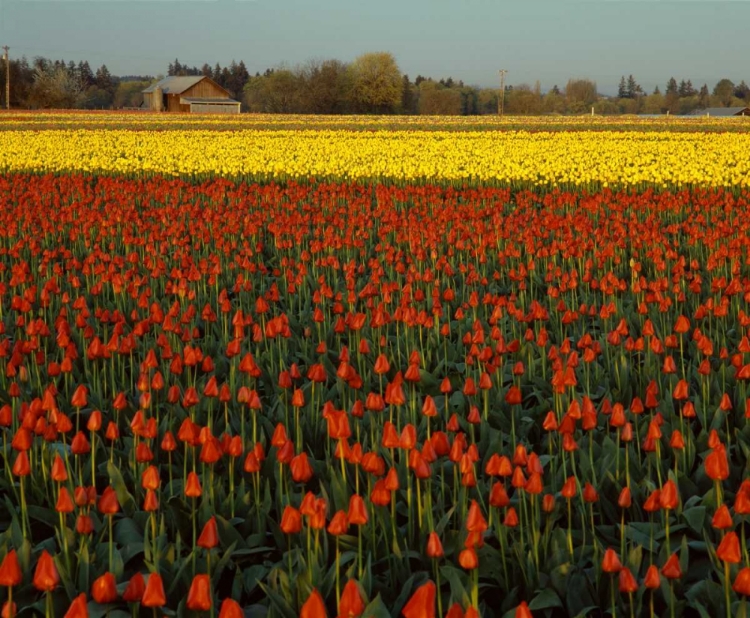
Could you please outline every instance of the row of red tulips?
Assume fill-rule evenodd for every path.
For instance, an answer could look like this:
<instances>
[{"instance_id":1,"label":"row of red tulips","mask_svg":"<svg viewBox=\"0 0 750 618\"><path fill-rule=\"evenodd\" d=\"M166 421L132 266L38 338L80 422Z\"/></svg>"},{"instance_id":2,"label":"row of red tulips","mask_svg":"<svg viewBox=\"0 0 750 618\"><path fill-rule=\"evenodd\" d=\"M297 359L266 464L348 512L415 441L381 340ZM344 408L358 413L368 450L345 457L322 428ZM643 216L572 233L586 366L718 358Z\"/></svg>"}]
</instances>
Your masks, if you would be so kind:
<instances>
[{"instance_id":1,"label":"row of red tulips","mask_svg":"<svg viewBox=\"0 0 750 618\"><path fill-rule=\"evenodd\" d=\"M3 437L0 514L0 585L9 589L5 612L82 615L206 612L214 615L323 616L525 616L683 614L721 607L728 617L743 612L750 585L744 521L750 511L748 397L750 371L747 195L701 191L660 194L515 193L505 190L343 185L236 185L219 179L196 187L177 180L20 176L0 180L0 427Z\"/></svg>"}]
</instances>

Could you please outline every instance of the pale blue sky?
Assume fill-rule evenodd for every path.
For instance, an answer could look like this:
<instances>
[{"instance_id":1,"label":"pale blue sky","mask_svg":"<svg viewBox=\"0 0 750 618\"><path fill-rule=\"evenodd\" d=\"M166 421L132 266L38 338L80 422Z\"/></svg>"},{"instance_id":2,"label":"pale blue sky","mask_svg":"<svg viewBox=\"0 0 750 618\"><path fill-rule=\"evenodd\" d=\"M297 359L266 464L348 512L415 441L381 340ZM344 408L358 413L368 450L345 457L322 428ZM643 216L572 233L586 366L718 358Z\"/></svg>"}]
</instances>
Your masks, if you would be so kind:
<instances>
[{"instance_id":1,"label":"pale blue sky","mask_svg":"<svg viewBox=\"0 0 750 618\"><path fill-rule=\"evenodd\" d=\"M462 79L469 84L496 86L498 68L509 69L508 83L540 81L544 90L577 76L596 80L601 92L614 93L621 74L632 73L649 92L658 83L662 89L669 76L692 79L694 85L713 84L721 77L750 81L750 0L555 0L379 0L367 2L355 0L0 0L0 44L10 44L12 56L44 56L71 60L88 59L94 68L105 62L114 74L165 74L168 63L176 57L183 63L200 66L203 62L227 64L233 59L243 59L252 73L283 62L292 65L313 57L351 60L362 52L386 50L394 53L402 70L413 78L418 74Z\"/></svg>"}]
</instances>

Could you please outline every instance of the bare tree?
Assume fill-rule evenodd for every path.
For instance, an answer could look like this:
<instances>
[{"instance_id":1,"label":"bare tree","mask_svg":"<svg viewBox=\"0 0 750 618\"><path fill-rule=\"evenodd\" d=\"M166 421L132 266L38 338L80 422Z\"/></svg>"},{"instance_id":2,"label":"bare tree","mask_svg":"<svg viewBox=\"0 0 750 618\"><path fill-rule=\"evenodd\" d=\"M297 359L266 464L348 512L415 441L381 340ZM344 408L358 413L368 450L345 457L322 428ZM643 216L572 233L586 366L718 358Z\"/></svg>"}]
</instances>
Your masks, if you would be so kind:
<instances>
[{"instance_id":1,"label":"bare tree","mask_svg":"<svg viewBox=\"0 0 750 618\"><path fill-rule=\"evenodd\" d=\"M29 95L30 102L35 106L43 108L73 108L79 106L83 99L83 86L79 76L72 74L64 67L55 67L51 65L37 67L34 74L34 82Z\"/></svg>"}]
</instances>

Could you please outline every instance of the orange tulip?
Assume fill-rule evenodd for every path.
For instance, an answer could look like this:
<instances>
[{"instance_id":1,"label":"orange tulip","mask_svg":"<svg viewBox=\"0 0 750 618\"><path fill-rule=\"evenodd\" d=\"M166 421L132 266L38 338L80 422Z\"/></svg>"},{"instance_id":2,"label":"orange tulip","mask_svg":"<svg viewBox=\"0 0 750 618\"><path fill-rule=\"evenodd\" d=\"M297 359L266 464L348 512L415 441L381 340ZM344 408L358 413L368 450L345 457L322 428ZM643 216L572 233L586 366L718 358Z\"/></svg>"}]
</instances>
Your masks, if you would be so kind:
<instances>
[{"instance_id":1,"label":"orange tulip","mask_svg":"<svg viewBox=\"0 0 750 618\"><path fill-rule=\"evenodd\" d=\"M669 557L667 561L663 566L661 570L661 574L668 579L680 579L682 575L679 559L676 552Z\"/></svg>"},{"instance_id":2,"label":"orange tulip","mask_svg":"<svg viewBox=\"0 0 750 618\"><path fill-rule=\"evenodd\" d=\"M428 557L435 559L443 557L444 553L443 546L437 533L433 531L429 534L428 539L426 551Z\"/></svg>"},{"instance_id":3,"label":"orange tulip","mask_svg":"<svg viewBox=\"0 0 750 618\"><path fill-rule=\"evenodd\" d=\"M64 615L64 618L88 618L89 614L88 611L86 594L81 592L73 601Z\"/></svg>"},{"instance_id":4,"label":"orange tulip","mask_svg":"<svg viewBox=\"0 0 750 618\"><path fill-rule=\"evenodd\" d=\"M287 505L282 515L282 519L280 525L281 530L286 534L295 534L300 532L302 524L300 512L292 506Z\"/></svg>"},{"instance_id":5,"label":"orange tulip","mask_svg":"<svg viewBox=\"0 0 750 618\"><path fill-rule=\"evenodd\" d=\"M350 497L348 515L348 520L350 524L357 525L365 525L368 521L368 515L365 503L361 496L354 494Z\"/></svg>"},{"instance_id":6,"label":"orange tulip","mask_svg":"<svg viewBox=\"0 0 750 618\"><path fill-rule=\"evenodd\" d=\"M117 592L115 579L113 574L109 572L106 572L92 583L91 596L97 603L104 604L110 603L116 600L118 595Z\"/></svg>"},{"instance_id":7,"label":"orange tulip","mask_svg":"<svg viewBox=\"0 0 750 618\"><path fill-rule=\"evenodd\" d=\"M612 574L619 573L622 568L618 555L612 548L608 548L605 552L602 562L602 570L603 572Z\"/></svg>"},{"instance_id":8,"label":"orange tulip","mask_svg":"<svg viewBox=\"0 0 750 618\"><path fill-rule=\"evenodd\" d=\"M120 506L116 493L112 487L108 486L104 491L98 502L98 508L100 512L105 515L113 515L120 511Z\"/></svg>"},{"instance_id":9,"label":"orange tulip","mask_svg":"<svg viewBox=\"0 0 750 618\"><path fill-rule=\"evenodd\" d=\"M202 489L198 475L192 471L188 473L187 481L185 487L185 496L195 498L201 497L202 493Z\"/></svg>"},{"instance_id":10,"label":"orange tulip","mask_svg":"<svg viewBox=\"0 0 750 618\"><path fill-rule=\"evenodd\" d=\"M706 458L705 463L705 468L707 476L715 481L721 481L726 480L729 476L729 467L724 445L718 444Z\"/></svg>"},{"instance_id":11,"label":"orange tulip","mask_svg":"<svg viewBox=\"0 0 750 618\"><path fill-rule=\"evenodd\" d=\"M33 578L33 585L37 590L46 592L51 591L59 584L60 578L56 566L52 557L46 550L43 550L36 567Z\"/></svg>"},{"instance_id":12,"label":"orange tulip","mask_svg":"<svg viewBox=\"0 0 750 618\"><path fill-rule=\"evenodd\" d=\"M145 589L145 581L143 575L138 571L130 580L126 588L123 593L122 597L125 602L132 603L140 602L143 596Z\"/></svg>"},{"instance_id":13,"label":"orange tulip","mask_svg":"<svg viewBox=\"0 0 750 618\"><path fill-rule=\"evenodd\" d=\"M157 573L150 574L143 593L141 602L144 607L158 608L163 607L166 603L166 597L161 576Z\"/></svg>"},{"instance_id":14,"label":"orange tulip","mask_svg":"<svg viewBox=\"0 0 750 618\"><path fill-rule=\"evenodd\" d=\"M733 584L732 589L737 593L746 596L750 596L750 567L744 567L738 573Z\"/></svg>"},{"instance_id":15,"label":"orange tulip","mask_svg":"<svg viewBox=\"0 0 750 618\"><path fill-rule=\"evenodd\" d=\"M466 570L472 570L478 568L478 557L474 548L472 547L461 551L458 558L459 564Z\"/></svg>"},{"instance_id":16,"label":"orange tulip","mask_svg":"<svg viewBox=\"0 0 750 618\"><path fill-rule=\"evenodd\" d=\"M732 531L726 534L720 543L716 551L717 557L721 560L728 563L735 564L739 563L741 560L741 552L739 539L736 533Z\"/></svg>"},{"instance_id":17,"label":"orange tulip","mask_svg":"<svg viewBox=\"0 0 750 618\"><path fill-rule=\"evenodd\" d=\"M222 603L218 618L244 618L245 614L240 605L232 599L226 598Z\"/></svg>"},{"instance_id":18,"label":"orange tulip","mask_svg":"<svg viewBox=\"0 0 750 618\"><path fill-rule=\"evenodd\" d=\"M327 614L324 601L317 589L313 588L311 594L301 608L299 618L327 618Z\"/></svg>"},{"instance_id":19,"label":"orange tulip","mask_svg":"<svg viewBox=\"0 0 750 618\"><path fill-rule=\"evenodd\" d=\"M403 608L402 611L403 618L435 618L435 610L436 588L434 583L429 580L417 589Z\"/></svg>"},{"instance_id":20,"label":"orange tulip","mask_svg":"<svg viewBox=\"0 0 750 618\"><path fill-rule=\"evenodd\" d=\"M339 618L359 618L365 610L365 604L361 595L359 587L355 579L350 579L345 586L339 602Z\"/></svg>"},{"instance_id":21,"label":"orange tulip","mask_svg":"<svg viewBox=\"0 0 750 618\"><path fill-rule=\"evenodd\" d=\"M215 516L212 516L206 523L197 541L198 546L205 549L211 549L217 547L219 544L218 530Z\"/></svg>"},{"instance_id":22,"label":"orange tulip","mask_svg":"<svg viewBox=\"0 0 750 618\"><path fill-rule=\"evenodd\" d=\"M307 453L304 452L299 455L293 457L290 463L290 468L292 477L295 482L306 483L313 477L313 470L308 459Z\"/></svg>"},{"instance_id":23,"label":"orange tulip","mask_svg":"<svg viewBox=\"0 0 750 618\"><path fill-rule=\"evenodd\" d=\"M655 565L651 565L648 569L644 581L644 586L648 589L654 590L660 588L660 575L658 570Z\"/></svg>"},{"instance_id":24,"label":"orange tulip","mask_svg":"<svg viewBox=\"0 0 750 618\"><path fill-rule=\"evenodd\" d=\"M11 549L5 556L0 566L0 586L5 587L11 587L19 585L22 582L23 576L15 549Z\"/></svg>"},{"instance_id":25,"label":"orange tulip","mask_svg":"<svg viewBox=\"0 0 750 618\"><path fill-rule=\"evenodd\" d=\"M516 609L515 614L515 618L533 618L531 611L525 601L522 601Z\"/></svg>"},{"instance_id":26,"label":"orange tulip","mask_svg":"<svg viewBox=\"0 0 750 618\"><path fill-rule=\"evenodd\" d=\"M677 508L679 501L679 495L677 487L675 483L671 478L663 486L659 495L659 502L662 509L671 510Z\"/></svg>"},{"instance_id":27,"label":"orange tulip","mask_svg":"<svg viewBox=\"0 0 750 618\"><path fill-rule=\"evenodd\" d=\"M207 611L211 609L212 605L211 583L209 575L205 574L196 574L193 579L189 590L186 604L188 609L195 611Z\"/></svg>"},{"instance_id":28,"label":"orange tulip","mask_svg":"<svg viewBox=\"0 0 750 618\"><path fill-rule=\"evenodd\" d=\"M627 567L623 567L619 572L619 591L624 594L631 594L636 592L639 588L637 581Z\"/></svg>"}]
</instances>

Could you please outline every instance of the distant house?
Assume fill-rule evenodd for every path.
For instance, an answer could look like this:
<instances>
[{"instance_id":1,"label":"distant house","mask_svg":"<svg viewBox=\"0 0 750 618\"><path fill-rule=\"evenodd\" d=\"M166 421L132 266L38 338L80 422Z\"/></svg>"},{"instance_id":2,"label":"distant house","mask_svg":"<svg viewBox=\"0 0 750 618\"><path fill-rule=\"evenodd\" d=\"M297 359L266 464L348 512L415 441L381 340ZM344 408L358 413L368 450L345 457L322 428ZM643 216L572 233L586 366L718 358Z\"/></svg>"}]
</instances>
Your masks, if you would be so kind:
<instances>
[{"instance_id":1,"label":"distant house","mask_svg":"<svg viewBox=\"0 0 750 618\"><path fill-rule=\"evenodd\" d=\"M142 107L156 111L200 113L212 113L235 114L240 113L240 103L230 97L230 93L207 76L171 76L163 79L142 91L144 100Z\"/></svg>"},{"instance_id":2,"label":"distant house","mask_svg":"<svg viewBox=\"0 0 750 618\"><path fill-rule=\"evenodd\" d=\"M702 109L692 111L692 115L720 117L746 116L750 117L750 107L714 107L710 108Z\"/></svg>"}]
</instances>

